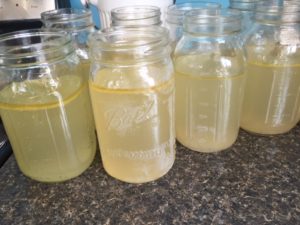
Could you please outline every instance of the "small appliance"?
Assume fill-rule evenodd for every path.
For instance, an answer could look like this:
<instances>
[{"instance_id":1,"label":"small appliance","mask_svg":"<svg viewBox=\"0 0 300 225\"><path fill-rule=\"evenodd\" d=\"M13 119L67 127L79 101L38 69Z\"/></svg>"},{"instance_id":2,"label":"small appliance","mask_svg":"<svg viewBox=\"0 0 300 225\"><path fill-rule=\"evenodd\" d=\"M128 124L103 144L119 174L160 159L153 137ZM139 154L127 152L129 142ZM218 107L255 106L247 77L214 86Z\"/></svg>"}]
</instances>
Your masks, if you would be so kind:
<instances>
[{"instance_id":1,"label":"small appliance","mask_svg":"<svg viewBox=\"0 0 300 225\"><path fill-rule=\"evenodd\" d=\"M40 20L40 16L41 12L42 12L59 8L63 8L70 7L70 0L0 0L0 34L18 30L27 29L38 28L42 26L42 24Z\"/></svg>"}]
</instances>

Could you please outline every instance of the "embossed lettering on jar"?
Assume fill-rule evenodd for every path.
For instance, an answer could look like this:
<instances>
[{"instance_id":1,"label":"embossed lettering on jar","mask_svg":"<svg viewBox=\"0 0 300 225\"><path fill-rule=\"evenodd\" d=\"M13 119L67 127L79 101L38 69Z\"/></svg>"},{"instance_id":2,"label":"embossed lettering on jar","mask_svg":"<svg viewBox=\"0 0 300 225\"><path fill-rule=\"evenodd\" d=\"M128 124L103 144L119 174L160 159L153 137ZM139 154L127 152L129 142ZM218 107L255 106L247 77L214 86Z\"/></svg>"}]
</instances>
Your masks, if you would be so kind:
<instances>
[{"instance_id":1,"label":"embossed lettering on jar","mask_svg":"<svg viewBox=\"0 0 300 225\"><path fill-rule=\"evenodd\" d=\"M167 173L173 165L175 158L174 101L174 90L173 67L171 62L166 29L161 27L133 28L108 30L104 33L97 33L91 36L92 74L90 81L90 91L96 124L99 137L101 155L104 167L108 174L120 180L132 183L141 183L157 179Z\"/></svg>"}]
</instances>

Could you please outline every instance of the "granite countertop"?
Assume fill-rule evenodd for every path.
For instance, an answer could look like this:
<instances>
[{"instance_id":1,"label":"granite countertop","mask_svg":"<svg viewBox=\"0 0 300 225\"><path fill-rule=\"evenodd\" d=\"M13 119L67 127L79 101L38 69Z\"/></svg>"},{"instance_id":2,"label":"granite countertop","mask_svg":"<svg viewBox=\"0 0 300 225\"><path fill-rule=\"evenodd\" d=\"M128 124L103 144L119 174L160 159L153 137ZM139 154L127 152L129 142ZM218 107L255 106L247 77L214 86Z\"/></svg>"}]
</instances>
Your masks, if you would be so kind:
<instances>
[{"instance_id":1,"label":"granite countertop","mask_svg":"<svg viewBox=\"0 0 300 225\"><path fill-rule=\"evenodd\" d=\"M282 135L265 137L252 135L241 130L237 142L229 149L219 153L211 154L204 154L191 151L177 143L177 156L174 166L167 175L157 181L138 185L124 183L112 178L105 173L98 153L91 167L80 176L67 182L52 184L39 183L23 176L18 169L13 155L0 170L0 224L144 224L249 224L253 225L272 224L300 224L300 124L289 133Z\"/></svg>"}]
</instances>

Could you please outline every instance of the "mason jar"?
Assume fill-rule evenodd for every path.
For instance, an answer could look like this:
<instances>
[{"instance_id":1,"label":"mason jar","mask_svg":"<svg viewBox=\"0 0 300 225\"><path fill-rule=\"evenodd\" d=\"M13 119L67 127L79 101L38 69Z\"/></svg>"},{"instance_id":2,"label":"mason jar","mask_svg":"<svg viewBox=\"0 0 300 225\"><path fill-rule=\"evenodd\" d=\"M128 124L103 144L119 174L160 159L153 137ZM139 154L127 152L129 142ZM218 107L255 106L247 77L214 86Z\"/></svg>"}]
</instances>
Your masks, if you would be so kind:
<instances>
[{"instance_id":1,"label":"mason jar","mask_svg":"<svg viewBox=\"0 0 300 225\"><path fill-rule=\"evenodd\" d=\"M92 71L90 79L90 92L100 146L102 162L107 173L120 180L132 183L141 183L155 180L167 173L173 165L175 158L174 97L174 89L173 66L170 56L170 50L167 29L155 25L154 27L140 28L112 29L97 33L91 36L90 43L92 62Z\"/></svg>"},{"instance_id":2,"label":"mason jar","mask_svg":"<svg viewBox=\"0 0 300 225\"><path fill-rule=\"evenodd\" d=\"M142 5L146 3L147 5L151 5L159 7L161 9L162 17L163 22L164 20L165 9L170 5L174 3L176 1L170 0L146 0L148 1L142 0L87 0L85 1L91 4L92 4L98 8L100 18L101 26L102 29L105 29L111 26L111 11L116 8L121 7L127 6ZM83 1L85 0L80 0Z\"/></svg>"},{"instance_id":3,"label":"mason jar","mask_svg":"<svg viewBox=\"0 0 300 225\"><path fill-rule=\"evenodd\" d=\"M156 6L140 5L135 5L133 6L125 6L117 8L112 9L111 14L112 27L137 27L152 26L156 26L154 25L160 26L162 22L161 19L161 13L160 8Z\"/></svg>"},{"instance_id":4,"label":"mason jar","mask_svg":"<svg viewBox=\"0 0 300 225\"><path fill-rule=\"evenodd\" d=\"M245 48L247 56L247 64L246 68L247 78L241 123L241 127L247 131L259 134L268 135L279 134L287 132L295 126L299 120L300 98L300 93L299 89L300 85L300 38L300 6L296 4L288 4L283 6L264 4L259 4L255 12L255 24L245 43Z\"/></svg>"},{"instance_id":5,"label":"mason jar","mask_svg":"<svg viewBox=\"0 0 300 225\"><path fill-rule=\"evenodd\" d=\"M178 43L175 49L174 56L176 92L176 137L179 142L190 149L201 152L214 152L223 150L230 147L235 141L238 135L240 116L244 87L244 54L238 42L238 35L241 28L241 14L235 10L222 10L218 15L200 14L192 10L186 14L184 21L183 36Z\"/></svg>"},{"instance_id":6,"label":"mason jar","mask_svg":"<svg viewBox=\"0 0 300 225\"><path fill-rule=\"evenodd\" d=\"M64 31L70 33L75 44L76 48L76 52L81 62L82 73L86 75L87 80L89 76L90 65L90 61L88 53L88 46L87 44L88 36L95 31L91 10L87 9L83 9L61 8L63 9L52 10L41 13L41 19L43 23L43 28L48 28L53 30Z\"/></svg>"},{"instance_id":7,"label":"mason jar","mask_svg":"<svg viewBox=\"0 0 300 225\"><path fill-rule=\"evenodd\" d=\"M167 8L166 15L166 26L168 29L170 34L171 44L174 50L177 43L182 36L183 32L183 27L184 15L191 10L201 9L201 14L218 14L221 8L221 4L214 2L199 1L195 1L195 2L176 4L177 5L171 5Z\"/></svg>"},{"instance_id":8,"label":"mason jar","mask_svg":"<svg viewBox=\"0 0 300 225\"><path fill-rule=\"evenodd\" d=\"M95 154L96 143L92 113L87 103L89 94L87 81L79 71L80 64L70 37L65 33L36 30L28 30L1 35L0 38L0 113L17 162L20 169L25 175L35 180L45 182L54 182L63 181L77 176L90 166Z\"/></svg>"}]
</instances>

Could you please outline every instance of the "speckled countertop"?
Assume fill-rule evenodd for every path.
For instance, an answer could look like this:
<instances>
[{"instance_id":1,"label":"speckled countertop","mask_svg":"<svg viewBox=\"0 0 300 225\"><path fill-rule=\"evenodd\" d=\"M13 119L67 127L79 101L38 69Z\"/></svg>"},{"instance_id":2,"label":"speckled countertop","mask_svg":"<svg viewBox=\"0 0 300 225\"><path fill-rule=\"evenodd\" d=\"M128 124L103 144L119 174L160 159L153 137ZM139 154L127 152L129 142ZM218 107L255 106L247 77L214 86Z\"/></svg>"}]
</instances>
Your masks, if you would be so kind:
<instances>
[{"instance_id":1,"label":"speckled countertop","mask_svg":"<svg viewBox=\"0 0 300 225\"><path fill-rule=\"evenodd\" d=\"M141 185L127 184L109 177L104 171L98 155L90 168L80 176L67 182L55 184L47 184L39 183L24 177L18 169L14 157L10 158L0 170L0 224L144 224L249 224L253 225L272 224L300 224L300 125L288 133L283 135L268 137L254 136L241 130L237 142L228 150L214 154L203 154L190 151L177 143L177 157L174 166L167 175L156 181Z\"/></svg>"}]
</instances>

